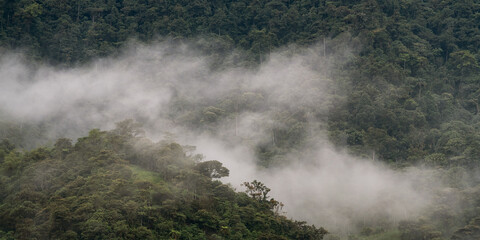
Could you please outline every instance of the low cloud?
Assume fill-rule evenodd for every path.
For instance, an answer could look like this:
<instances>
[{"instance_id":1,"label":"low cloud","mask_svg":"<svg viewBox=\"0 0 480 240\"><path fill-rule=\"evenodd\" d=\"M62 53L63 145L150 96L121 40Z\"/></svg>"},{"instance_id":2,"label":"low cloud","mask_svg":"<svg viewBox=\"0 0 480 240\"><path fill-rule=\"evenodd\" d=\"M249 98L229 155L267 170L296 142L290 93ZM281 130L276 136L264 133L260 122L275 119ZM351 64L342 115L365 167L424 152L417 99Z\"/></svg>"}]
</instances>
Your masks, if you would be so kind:
<instances>
[{"instance_id":1,"label":"low cloud","mask_svg":"<svg viewBox=\"0 0 480 240\"><path fill-rule=\"evenodd\" d=\"M339 231L349 231L362 222L387 220L394 222L413 216L427 206L430 197L403 173L399 173L377 163L362 159L334 150L322 134L325 129L322 121L335 106L340 90L336 87L332 69L345 61L351 50L346 46L337 54L324 55L321 46L312 46L308 48L286 48L273 53L259 67L251 68L234 64L230 56L224 56L225 62L222 66L212 66L212 56L206 55L187 44L173 44L164 42L152 45L133 44L118 57L97 60L84 66L62 69L29 62L16 54L4 54L0 58L0 115L4 121L31 124L43 124L47 138L69 137L73 139L85 135L90 128L110 129L117 122L129 117L143 123L151 138L158 140L173 135L181 144L192 144L207 158L222 161L230 170L230 177L223 179L241 191L240 183L258 179L272 189L271 196L284 203L287 216ZM312 143L293 152L284 154L284 164L266 169L259 167L254 150L258 144L276 141L271 129L289 120L279 121L284 111L294 112L298 110L306 120L306 128ZM204 114L204 118L194 118L200 114ZM191 126L201 126L198 130Z\"/></svg>"}]
</instances>

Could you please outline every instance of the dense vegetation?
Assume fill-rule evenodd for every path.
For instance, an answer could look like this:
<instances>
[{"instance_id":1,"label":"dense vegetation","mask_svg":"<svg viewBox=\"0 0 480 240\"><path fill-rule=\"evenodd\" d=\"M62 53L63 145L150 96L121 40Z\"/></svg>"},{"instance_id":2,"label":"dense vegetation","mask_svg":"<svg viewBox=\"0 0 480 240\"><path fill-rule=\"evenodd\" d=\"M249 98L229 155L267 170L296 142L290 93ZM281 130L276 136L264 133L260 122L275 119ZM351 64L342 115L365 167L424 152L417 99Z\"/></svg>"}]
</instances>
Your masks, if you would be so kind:
<instances>
[{"instance_id":1,"label":"dense vegetation","mask_svg":"<svg viewBox=\"0 0 480 240\"><path fill-rule=\"evenodd\" d=\"M20 152L3 140L0 150L0 239L321 239L327 231L306 225L302 222L293 222L278 214L282 204L268 196L269 189L260 182L245 183L247 189L246 193L238 193L214 178L228 176L229 172L219 161L200 161L202 156L186 154L187 149L174 142L153 142L141 136L141 131L131 120L118 123L116 129L107 132L96 129L90 131L89 136L81 138L73 145L70 139L59 139L53 148L40 148L27 152Z\"/></svg>"},{"instance_id":2,"label":"dense vegetation","mask_svg":"<svg viewBox=\"0 0 480 240\"><path fill-rule=\"evenodd\" d=\"M478 63L480 43L479 15L480 4L474 1L284 1L94 1L77 0L73 5L64 1L2 0L0 4L0 45L6 49L21 48L34 58L53 63L70 65L84 62L95 57L114 54L130 39L135 38L147 42L163 37L178 39L200 36L214 37L220 39L204 51L227 51L233 48L242 48L249 52L249 61L260 61L277 47L289 44L307 45L332 38L338 41L327 41L325 55L336 54L336 48L349 44L360 49L352 61L333 72L331 77L346 90L346 96L328 116L331 140L338 145L348 146L357 152L369 155L374 150L381 159L403 163L413 163L424 160L435 165L461 164L465 165L474 164L479 154L480 144L478 117L479 108ZM303 126L306 117L293 111L290 126ZM278 138L286 147L302 144L297 139L291 144L288 135ZM307 130L300 128L293 133L301 135Z\"/></svg>"},{"instance_id":3,"label":"dense vegetation","mask_svg":"<svg viewBox=\"0 0 480 240\"><path fill-rule=\"evenodd\" d=\"M0 0L0 46L4 49L20 49L33 59L67 67L84 63L96 57L115 55L132 38L148 43L162 37L172 41L200 37L216 39L215 45L201 46L207 54L225 53L238 47L246 52L246 65L253 66L265 60L275 48L294 44L305 47L316 43L325 44L324 56L333 57L343 45L353 48L354 57L327 74L341 91L333 93L338 103L325 114L317 109L280 109L276 114L279 124L273 130L276 140L256 147L259 163L264 166L275 164L289 151L299 151L313 141L308 134L308 122L314 120L325 124L330 139L337 147L346 147L353 153L382 160L397 167L420 164L437 168L439 174L449 175L451 191L461 192L463 209L450 209L447 201L439 200L431 215L414 222L403 222L399 227L402 239L433 239L437 238L476 239L479 233L477 182L464 183L464 176L474 175L480 159L480 74L480 3L476 1L406 1L386 0L342 1L338 0L206 1L202 0L124 1L77 0L72 2L56 0ZM175 185L189 185L178 176L157 181L178 170L140 163L146 156L130 156L130 151L122 148L134 146L121 141L105 149L81 150L82 144L114 134L92 131L90 136L65 150L41 148L30 152L20 153L3 141L2 165L6 174L1 183L7 186L1 196L5 204L0 208L12 210L7 203L14 202L28 176L35 176L35 169L52 167L52 174L69 183L61 188L46 180L34 181L36 185L46 181L45 190L30 190L36 197L24 194L29 203L1 219L15 218L15 214L28 214L23 218L27 223L9 220L3 231L11 231L17 227L27 234L35 231L24 226L36 226L40 237L57 237L60 231L88 238L88 222L56 226L52 209L39 207L65 204L65 211L80 208L81 202L95 205L84 215L78 214L71 222L93 219L91 224L114 224L97 211L113 201L96 202L91 198L75 201L68 197L89 193L95 190L79 190L82 181L92 181L99 178L121 179L105 186L96 194L112 194L104 197L131 203L135 207L150 207L132 217L142 220L140 225L122 214L117 221L129 227L126 235L180 232L185 236L199 230L208 236L225 234L221 229L226 219L238 219L248 230L234 229L234 225L226 225L233 235L255 237L265 233L257 233L241 218L226 217L225 212L212 208L212 193L221 183L208 181L198 198L191 197L192 192L177 194ZM215 132L216 119L233 117L239 107L227 104L233 98L240 98L244 105L242 110L266 111L270 109L262 103L268 93L237 93L197 105L183 102L190 110L172 117L178 122L192 128ZM0 136L21 147L28 139L42 137L42 126L19 125L2 115ZM191 196L189 207L178 220L153 206L141 204L142 181L152 185L142 189L162 196L171 208L178 207L179 199ZM256 205L265 209L263 218L279 220L267 211L271 207L221 187L231 198L226 209ZM196 215L201 208L218 222L213 226L186 224L201 218ZM171 226L156 226L147 214L156 214L170 221ZM114 187L121 182L132 189L125 196L115 197ZM195 177L202 176L191 159L182 155L185 164ZM301 226L293 224L281 233L289 237ZM149 142L151 149L169 149L176 145L156 145ZM109 225L105 228L115 232L122 227ZM160 169L168 173L146 173ZM365 235L371 234L375 229L365 229ZM101 163L100 159L110 159L111 163ZM128 212L123 204L118 211ZM445 219L444 224L433 220ZM441 197L450 196L446 191ZM90 166L82 166L84 160ZM126 165L124 160L135 165Z\"/></svg>"}]
</instances>

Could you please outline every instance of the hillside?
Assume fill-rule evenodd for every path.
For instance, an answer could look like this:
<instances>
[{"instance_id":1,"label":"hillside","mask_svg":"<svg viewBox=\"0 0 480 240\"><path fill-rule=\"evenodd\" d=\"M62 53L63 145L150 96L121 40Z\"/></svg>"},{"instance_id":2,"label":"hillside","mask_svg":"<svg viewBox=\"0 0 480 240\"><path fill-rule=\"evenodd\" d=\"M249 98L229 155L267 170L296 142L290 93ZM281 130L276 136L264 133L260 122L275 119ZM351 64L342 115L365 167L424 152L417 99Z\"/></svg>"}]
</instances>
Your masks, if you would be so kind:
<instances>
[{"instance_id":1,"label":"hillside","mask_svg":"<svg viewBox=\"0 0 480 240\"><path fill-rule=\"evenodd\" d=\"M328 115L331 141L340 146L347 146L359 154L371 155L374 150L377 156L387 161L413 163L426 159L436 165L446 164L452 160L466 166L476 161L480 142L478 133L478 77L479 39L478 14L480 4L474 1L436 1L416 2L394 1L234 1L139 1L76 1L74 5L59 1L4 1L0 1L0 44L5 49L19 49L31 58L65 66L80 64L97 57L114 55L133 38L148 43L164 37L176 42L198 37L215 38L214 42L199 44L198 48L205 53L219 58L236 48L244 49L248 56L243 64L251 65L265 60L275 48L292 44L307 46L317 43L326 43L322 55L336 55L346 45L354 49L354 57L331 72L329 77L345 91L346 98L342 98ZM18 133L14 127L4 123L14 134L3 133L3 137L15 138ZM302 119L294 117L297 122L304 123ZM282 140L288 142L286 135Z\"/></svg>"},{"instance_id":2,"label":"hillside","mask_svg":"<svg viewBox=\"0 0 480 240\"><path fill-rule=\"evenodd\" d=\"M278 214L282 204L267 195L270 190L261 183L254 181L250 184L247 193L237 193L230 187L214 179L227 176L229 172L219 161L200 161L199 156L190 156L183 147L173 142L154 143L144 137L132 121L125 121L117 124L117 128L111 131L91 130L88 136L81 138L73 145L70 139L59 139L52 148L40 148L27 152L20 152L3 142L0 159L1 178L0 185L0 239L322 239L327 232L323 229L290 220Z\"/></svg>"},{"instance_id":3,"label":"hillside","mask_svg":"<svg viewBox=\"0 0 480 240\"><path fill-rule=\"evenodd\" d=\"M477 239L480 227L479 173L480 149L480 1L320 0L241 0L237 1L173 0L149 1L113 0L0 0L0 160L1 167L0 238L80 238L144 238L151 237L229 239L324 238L331 239ZM302 222L293 222L274 212L279 202L234 191L215 179L229 173L220 163L233 162L242 167L230 170L232 175L246 174L250 168L277 185L284 196L295 195L298 205L288 214L338 227L331 234ZM141 124L154 139L167 139L160 142L148 141L128 120L112 131L90 130L94 128L112 129L114 123L130 117ZM206 161L191 151L190 142L211 154L218 153L218 161ZM415 194L425 198L405 204ZM323 183L310 185L305 176ZM364 198L348 195L358 189ZM325 159L338 163L331 169ZM426 205L419 211L415 204ZM321 215L332 210L332 216ZM337 223L337 217L348 224Z\"/></svg>"}]
</instances>

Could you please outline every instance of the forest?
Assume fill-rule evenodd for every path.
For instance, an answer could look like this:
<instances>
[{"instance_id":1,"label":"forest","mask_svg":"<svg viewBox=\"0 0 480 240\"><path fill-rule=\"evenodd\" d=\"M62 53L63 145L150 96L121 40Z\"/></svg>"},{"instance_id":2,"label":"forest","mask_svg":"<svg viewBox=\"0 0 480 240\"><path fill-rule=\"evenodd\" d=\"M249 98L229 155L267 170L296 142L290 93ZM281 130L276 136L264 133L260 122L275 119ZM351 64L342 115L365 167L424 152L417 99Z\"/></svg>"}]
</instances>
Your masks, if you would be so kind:
<instances>
[{"instance_id":1,"label":"forest","mask_svg":"<svg viewBox=\"0 0 480 240\"><path fill-rule=\"evenodd\" d=\"M270 190L260 182L245 183L248 193L236 193L228 186L215 179L228 176L229 172L219 161L198 161L200 156L188 154L186 148L174 142L154 143L142 136L142 132L132 120L117 123L117 128L107 132L96 129L90 131L88 136L81 138L73 145L71 140L63 138L57 140L52 148L40 148L27 152L17 152L7 141L2 141L2 171L0 216L2 229L0 237L4 239L207 239L292 239L320 239L327 233L324 229L306 225L302 222L291 221L278 214L280 203L267 195Z\"/></svg>"},{"instance_id":2,"label":"forest","mask_svg":"<svg viewBox=\"0 0 480 240\"><path fill-rule=\"evenodd\" d=\"M480 116L480 1L336 0L222 0L208 1L160 0L156 1L106 0L0 0L0 95L0 198L0 239L387 239L480 239ZM352 203L341 215L351 216L348 229L338 230L327 221L313 219L288 208L294 202L268 196L272 184L246 178L230 185L221 179L237 179L240 168L227 168L224 159L211 160L206 147L188 145L205 143L210 137L222 142L233 156L235 147L248 149L256 169L268 173L298 165L307 166L320 149L326 148L381 167L414 181L408 189L429 199L418 215L398 217L394 214L371 213ZM377 197L388 206L396 206L404 191ZM66 90L82 89L82 85L89 89L70 95ZM324 191L335 200L335 191ZM314 211L327 212L328 205ZM285 201L286 215L281 213ZM132 94L126 88L142 93ZM60 101L61 108L52 107Z\"/></svg>"}]
</instances>

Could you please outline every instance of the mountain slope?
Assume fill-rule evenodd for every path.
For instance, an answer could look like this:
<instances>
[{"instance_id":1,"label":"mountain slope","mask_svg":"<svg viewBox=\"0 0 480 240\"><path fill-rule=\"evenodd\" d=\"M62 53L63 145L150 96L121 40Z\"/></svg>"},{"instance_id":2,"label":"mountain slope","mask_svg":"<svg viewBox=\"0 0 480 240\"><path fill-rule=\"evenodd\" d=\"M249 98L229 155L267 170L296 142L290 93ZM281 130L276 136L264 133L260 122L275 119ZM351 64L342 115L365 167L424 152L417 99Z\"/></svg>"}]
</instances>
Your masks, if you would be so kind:
<instances>
[{"instance_id":1,"label":"mountain slope","mask_svg":"<svg viewBox=\"0 0 480 240\"><path fill-rule=\"evenodd\" d=\"M289 220L277 213L281 203L267 197L268 189L261 184L249 189L250 196L245 193L236 193L230 187L212 179L228 175L228 170L216 161L199 161L198 156L189 156L181 146L172 142L154 143L136 134L141 133L130 120L118 124L116 129L108 132L92 130L87 137L80 138L74 146L69 139L59 139L53 149L41 148L22 153L12 149L1 149L6 151L0 162L1 176L0 191L0 239L118 239L322 239L326 232L322 229ZM264 194L262 198L255 197L258 192Z\"/></svg>"}]
</instances>

